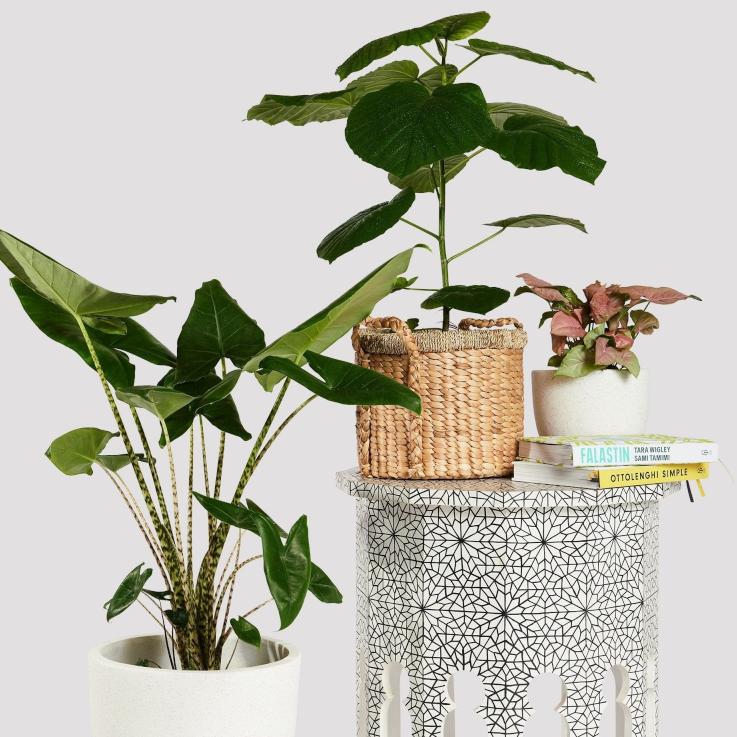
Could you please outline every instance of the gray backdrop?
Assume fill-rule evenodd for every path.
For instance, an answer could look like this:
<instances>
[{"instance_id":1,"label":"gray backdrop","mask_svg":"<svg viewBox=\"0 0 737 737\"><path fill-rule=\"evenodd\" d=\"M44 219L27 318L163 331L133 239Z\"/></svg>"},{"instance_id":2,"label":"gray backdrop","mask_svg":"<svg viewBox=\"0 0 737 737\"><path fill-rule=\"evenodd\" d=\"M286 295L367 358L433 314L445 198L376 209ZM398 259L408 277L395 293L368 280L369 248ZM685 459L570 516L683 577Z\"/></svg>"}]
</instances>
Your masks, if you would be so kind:
<instances>
[{"instance_id":1,"label":"gray backdrop","mask_svg":"<svg viewBox=\"0 0 737 737\"><path fill-rule=\"evenodd\" d=\"M357 160L342 141L342 122L298 129L242 123L246 109L268 91L288 94L328 90L337 84L331 71L347 54L372 37L451 13L478 9L456 1L346 3L329 0L308 3L32 1L3 0L0 11L0 225L110 288L180 295L180 302L155 309L144 323L172 346L196 286L217 276L273 338L305 318L393 253L418 241L412 229L398 230L329 266L315 257L315 245L343 218L392 194L383 174ZM505 58L482 60L469 75L494 99L527 102L564 114L596 137L609 164L595 188L555 172L523 173L490 155L481 156L449 189L449 234L454 251L484 236L484 222L525 212L547 212L582 218L591 230L588 237L566 228L511 233L452 266L458 283L491 283L513 289L520 271L580 287L595 279L665 285L702 295L705 301L660 308L663 330L639 344L640 359L653 373L651 431L713 437L722 442L726 463L734 464L733 238L728 214L734 203L735 150L729 134L735 111L731 47L734 10L729 4L707 0L692 10L661 0L643 4L496 0L486 37L546 52L596 73L597 82ZM5 675L0 724L10 734L86 733L86 650L100 641L150 629L145 614L136 611L107 626L101 606L124 573L147 556L138 534L104 477L65 479L42 457L48 441L72 427L112 425L94 376L72 353L48 341L28 322L8 288L0 294L3 331L2 504L0 527L2 653ZM300 736L353 734L353 502L334 491L333 472L354 464L353 409L320 403L314 404L278 443L254 479L251 493L285 523L309 513L315 556L347 594L343 608L311 603L288 635L305 654ZM719 733L733 712L735 647L733 603L735 501L729 476L715 467L707 498L690 507L684 496L665 503L662 518L662 733L674 737ZM527 295L499 312L518 316L532 329L526 368L543 367L550 338L535 329L543 303ZM248 428L258 428L268 399L251 378L236 389ZM416 297L401 293L381 305L382 314L418 315ZM244 611L264 594L259 576L245 576L237 606ZM420 252L412 269L435 286L435 261ZM230 445L229 460L243 461L246 448L237 440ZM263 611L257 621L267 631L277 625L273 611ZM434 213L428 196L414 216L429 222ZM331 354L350 358L346 339Z\"/></svg>"}]
</instances>

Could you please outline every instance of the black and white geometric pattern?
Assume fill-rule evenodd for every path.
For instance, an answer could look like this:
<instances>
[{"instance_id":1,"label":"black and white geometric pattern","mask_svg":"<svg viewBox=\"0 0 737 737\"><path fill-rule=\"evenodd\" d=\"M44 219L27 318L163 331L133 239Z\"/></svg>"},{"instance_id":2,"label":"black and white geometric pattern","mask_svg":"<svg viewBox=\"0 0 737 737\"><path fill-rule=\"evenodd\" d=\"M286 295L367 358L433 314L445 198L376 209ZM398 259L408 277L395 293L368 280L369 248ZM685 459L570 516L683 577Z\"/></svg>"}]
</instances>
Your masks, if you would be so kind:
<instances>
[{"instance_id":1,"label":"black and white geometric pattern","mask_svg":"<svg viewBox=\"0 0 737 737\"><path fill-rule=\"evenodd\" d=\"M634 737L655 737L657 730L657 652L658 502L679 490L679 483L601 491L517 483L501 479L448 482L369 480L352 471L338 474L339 487L358 499L358 617L357 628L359 737L381 737L381 711L386 699L383 677L387 662L402 662L409 673L411 695L406 703L413 719L413 737L451 737L453 729L445 724L449 709L448 682L454 672L467 669L481 676L485 689L485 707L480 711L492 737L521 737L530 712L526 691L532 678L542 672L557 672L565 684L568 698L562 711L574 737L593 737L598 733L602 703L601 682L611 666L623 666L630 679L628 705Z\"/></svg>"}]
</instances>

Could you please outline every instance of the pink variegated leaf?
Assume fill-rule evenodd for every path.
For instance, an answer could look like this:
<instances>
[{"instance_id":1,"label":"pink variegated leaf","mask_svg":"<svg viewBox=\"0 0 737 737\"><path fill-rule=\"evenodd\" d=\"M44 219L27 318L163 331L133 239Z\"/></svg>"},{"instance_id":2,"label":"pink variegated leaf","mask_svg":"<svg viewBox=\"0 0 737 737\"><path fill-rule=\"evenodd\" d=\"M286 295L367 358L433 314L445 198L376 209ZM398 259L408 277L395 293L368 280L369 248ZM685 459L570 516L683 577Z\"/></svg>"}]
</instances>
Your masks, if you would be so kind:
<instances>
[{"instance_id":1,"label":"pink variegated leaf","mask_svg":"<svg viewBox=\"0 0 737 737\"><path fill-rule=\"evenodd\" d=\"M550 283L540 279L528 273L523 273L516 276L522 279L534 294L549 302L566 302L564 295Z\"/></svg>"},{"instance_id":2,"label":"pink variegated leaf","mask_svg":"<svg viewBox=\"0 0 737 737\"><path fill-rule=\"evenodd\" d=\"M562 356L566 352L567 348L567 341L566 337L557 335L552 335L552 349L556 356Z\"/></svg>"},{"instance_id":3,"label":"pink variegated leaf","mask_svg":"<svg viewBox=\"0 0 737 737\"><path fill-rule=\"evenodd\" d=\"M694 295L687 295L675 289L667 287L651 287L639 285L625 287L620 287L620 291L624 294L628 295L633 301L645 300L655 304L666 305L675 303L689 298L700 299Z\"/></svg>"},{"instance_id":4,"label":"pink variegated leaf","mask_svg":"<svg viewBox=\"0 0 737 737\"><path fill-rule=\"evenodd\" d=\"M660 325L658 318L653 314L643 310L634 310L630 313L633 320L635 334L651 335Z\"/></svg>"},{"instance_id":5,"label":"pink variegated leaf","mask_svg":"<svg viewBox=\"0 0 737 737\"><path fill-rule=\"evenodd\" d=\"M607 366L619 364L619 352L611 345L608 337L599 337L595 343L595 354L594 358L596 366Z\"/></svg>"},{"instance_id":6,"label":"pink variegated leaf","mask_svg":"<svg viewBox=\"0 0 737 737\"><path fill-rule=\"evenodd\" d=\"M618 330L614 333L607 333L608 336L613 339L615 349L622 350L628 349L634 344L634 340L629 332L625 330Z\"/></svg>"},{"instance_id":7,"label":"pink variegated leaf","mask_svg":"<svg viewBox=\"0 0 737 737\"><path fill-rule=\"evenodd\" d=\"M636 377L640 375L640 364L638 359L632 351L627 350L620 353L619 364L625 367L628 371Z\"/></svg>"},{"instance_id":8,"label":"pink variegated leaf","mask_svg":"<svg viewBox=\"0 0 737 737\"><path fill-rule=\"evenodd\" d=\"M595 291L589 299L592 320L598 324L607 322L620 312L625 302L623 295L611 292L607 289L601 289Z\"/></svg>"},{"instance_id":9,"label":"pink variegated leaf","mask_svg":"<svg viewBox=\"0 0 737 737\"><path fill-rule=\"evenodd\" d=\"M551 326L551 334L555 336L559 336L575 338L582 338L587 334L582 323L582 309L576 309L570 314L563 312L556 312L552 319Z\"/></svg>"}]
</instances>

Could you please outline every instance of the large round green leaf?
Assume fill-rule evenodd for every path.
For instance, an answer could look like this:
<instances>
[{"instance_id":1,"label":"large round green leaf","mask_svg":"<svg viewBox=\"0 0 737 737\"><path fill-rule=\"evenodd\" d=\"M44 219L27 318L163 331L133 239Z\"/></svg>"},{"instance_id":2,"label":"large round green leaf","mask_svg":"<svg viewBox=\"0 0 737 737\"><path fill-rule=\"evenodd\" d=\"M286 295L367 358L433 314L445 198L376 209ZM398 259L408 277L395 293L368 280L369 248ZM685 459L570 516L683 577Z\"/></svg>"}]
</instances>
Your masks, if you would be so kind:
<instances>
[{"instance_id":1,"label":"large round green leaf","mask_svg":"<svg viewBox=\"0 0 737 737\"><path fill-rule=\"evenodd\" d=\"M264 96L260 103L252 107L247 114L247 120L259 120L274 126L285 121L299 127L314 122L326 122L346 118L354 106L364 95L377 91L397 82L415 80L420 72L417 66L413 61L396 61L383 66L355 80L344 90L305 95L282 95L268 94Z\"/></svg>"},{"instance_id":2,"label":"large round green leaf","mask_svg":"<svg viewBox=\"0 0 737 737\"><path fill-rule=\"evenodd\" d=\"M443 288L432 294L422 302L421 307L428 309L433 309L443 307L481 314L485 314L507 302L510 296L510 292L503 289L481 285L462 286L458 285Z\"/></svg>"},{"instance_id":3,"label":"large round green leaf","mask_svg":"<svg viewBox=\"0 0 737 737\"><path fill-rule=\"evenodd\" d=\"M317 249L317 255L331 263L341 256L359 246L376 238L394 226L411 207L415 199L415 193L410 189L405 189L388 202L382 202L356 214L326 236L319 245Z\"/></svg>"},{"instance_id":4,"label":"large round green leaf","mask_svg":"<svg viewBox=\"0 0 737 737\"><path fill-rule=\"evenodd\" d=\"M352 54L337 68L336 73L341 80L353 73L361 70L376 60L384 57L404 46L419 46L435 39L441 39L453 41L465 39L484 28L491 18L487 12L475 12L446 17L418 27L402 31L371 41Z\"/></svg>"},{"instance_id":5,"label":"large round green leaf","mask_svg":"<svg viewBox=\"0 0 737 737\"><path fill-rule=\"evenodd\" d=\"M398 177L392 174L388 175L390 183L401 189L411 188L416 193L427 193L435 190L439 181L439 163L424 166L404 177ZM445 158L445 178L447 183L464 169L469 160L466 155L461 155Z\"/></svg>"},{"instance_id":6,"label":"large round green leaf","mask_svg":"<svg viewBox=\"0 0 737 737\"><path fill-rule=\"evenodd\" d=\"M570 72L574 74L583 76L592 81L596 80L590 72L578 69L551 57L522 48L480 39L470 39L466 48L481 56L505 55L543 65L553 66L557 69Z\"/></svg>"},{"instance_id":7,"label":"large round green leaf","mask_svg":"<svg viewBox=\"0 0 737 737\"><path fill-rule=\"evenodd\" d=\"M584 133L579 127L569 125L548 117L522 114L508 116L501 127L492 126L492 132L485 143L486 147L497 152L502 158L522 169L545 170L558 167L565 173L593 184L607 163L599 157L595 141Z\"/></svg>"},{"instance_id":8,"label":"large round green leaf","mask_svg":"<svg viewBox=\"0 0 737 737\"><path fill-rule=\"evenodd\" d=\"M358 103L349 116L346 131L346 139L352 150L362 159L399 177L403 177L414 172L421 167L471 150L485 143L495 132L482 91L475 84L459 84L439 87L431 93L422 84L410 82L396 84L366 96Z\"/></svg>"},{"instance_id":9,"label":"large round green leaf","mask_svg":"<svg viewBox=\"0 0 737 737\"><path fill-rule=\"evenodd\" d=\"M559 225L567 225L586 233L586 227L582 222L576 219L552 215L540 214L531 214L512 217L485 224L489 226L504 228L532 228L545 227Z\"/></svg>"}]
</instances>

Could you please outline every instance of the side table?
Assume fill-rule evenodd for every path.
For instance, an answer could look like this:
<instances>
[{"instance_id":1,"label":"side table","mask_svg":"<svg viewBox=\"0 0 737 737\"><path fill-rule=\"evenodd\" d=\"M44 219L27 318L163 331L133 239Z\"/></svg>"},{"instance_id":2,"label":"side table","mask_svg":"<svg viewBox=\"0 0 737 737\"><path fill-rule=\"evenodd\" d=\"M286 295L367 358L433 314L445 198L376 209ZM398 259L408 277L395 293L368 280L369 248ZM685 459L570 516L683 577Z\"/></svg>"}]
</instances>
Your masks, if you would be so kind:
<instances>
[{"instance_id":1,"label":"side table","mask_svg":"<svg viewBox=\"0 0 737 737\"><path fill-rule=\"evenodd\" d=\"M564 685L560 708L563 735L594 737L598 734L604 697L600 688L606 672L613 669L617 686L616 709L619 737L657 737L657 625L659 501L681 489L679 483L605 490L592 490L522 483L504 479L456 481L404 481L362 478L356 470L338 473L338 487L357 499L357 648L359 737L399 737L399 706L393 692L397 666L408 671L410 692L405 702L412 719L412 737L455 737L453 674L465 670L477 674L483 682L484 695L478 712L491 737L521 737L532 712L527 690L533 677L544 672L558 673Z\"/></svg>"}]
</instances>

